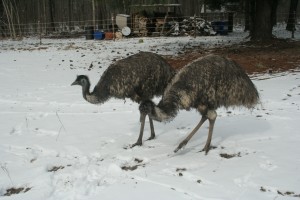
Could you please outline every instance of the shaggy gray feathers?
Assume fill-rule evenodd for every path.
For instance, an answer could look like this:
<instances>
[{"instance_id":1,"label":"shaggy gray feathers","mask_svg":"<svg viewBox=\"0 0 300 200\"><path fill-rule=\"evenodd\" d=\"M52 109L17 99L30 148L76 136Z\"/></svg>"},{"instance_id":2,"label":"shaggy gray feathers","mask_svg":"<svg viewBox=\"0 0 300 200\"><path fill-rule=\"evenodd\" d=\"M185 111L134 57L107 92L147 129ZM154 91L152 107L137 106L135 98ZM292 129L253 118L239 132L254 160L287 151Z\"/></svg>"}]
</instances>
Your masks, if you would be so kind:
<instances>
[{"instance_id":1,"label":"shaggy gray feathers","mask_svg":"<svg viewBox=\"0 0 300 200\"><path fill-rule=\"evenodd\" d=\"M160 56L156 54L149 52L141 52L134 55L128 57L124 59L118 61L109 66L103 74L101 78L95 87L91 95L97 97L98 103L102 103L112 97L124 99L129 98L134 101L139 103L143 100L150 99L156 96L162 95L165 88L175 73L172 67Z\"/></svg>"},{"instance_id":2,"label":"shaggy gray feathers","mask_svg":"<svg viewBox=\"0 0 300 200\"><path fill-rule=\"evenodd\" d=\"M148 111L153 119L160 121L164 121L169 120L176 116L179 109L183 109L188 110L192 108L195 108L199 110L199 106L204 106L208 110L214 110L222 106L226 108L233 106L244 106L248 108L252 108L259 102L259 94L251 80L240 66L234 62L223 57L215 55L209 55L194 61L186 66L175 75L171 82L167 87L160 102L157 106L150 102L145 102L140 108ZM145 106L151 107L146 109Z\"/></svg>"}]
</instances>

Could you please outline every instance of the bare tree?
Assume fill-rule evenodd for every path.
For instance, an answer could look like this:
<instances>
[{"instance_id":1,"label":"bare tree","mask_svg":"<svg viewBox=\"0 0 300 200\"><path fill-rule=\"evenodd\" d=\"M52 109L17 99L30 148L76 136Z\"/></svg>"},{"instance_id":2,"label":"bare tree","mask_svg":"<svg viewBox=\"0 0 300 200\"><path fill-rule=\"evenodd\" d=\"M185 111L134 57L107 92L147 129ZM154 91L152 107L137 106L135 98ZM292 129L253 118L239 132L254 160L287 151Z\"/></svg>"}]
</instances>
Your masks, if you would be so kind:
<instances>
[{"instance_id":1,"label":"bare tree","mask_svg":"<svg viewBox=\"0 0 300 200\"><path fill-rule=\"evenodd\" d=\"M55 7L54 0L49 0L49 9L50 21L50 25L51 31L55 31L54 15L55 11Z\"/></svg>"},{"instance_id":2,"label":"bare tree","mask_svg":"<svg viewBox=\"0 0 300 200\"><path fill-rule=\"evenodd\" d=\"M298 0L291 0L290 3L290 7L288 19L287 23L286 30L291 31L295 31L296 16L296 12L298 3Z\"/></svg>"},{"instance_id":3,"label":"bare tree","mask_svg":"<svg viewBox=\"0 0 300 200\"><path fill-rule=\"evenodd\" d=\"M14 13L16 10L15 11L14 6L12 2L13 1L6 0L2 0L3 6L5 13L7 21L8 29L9 29L10 37L13 37L11 38L15 39L17 38L17 34L16 34L14 18Z\"/></svg>"}]
</instances>

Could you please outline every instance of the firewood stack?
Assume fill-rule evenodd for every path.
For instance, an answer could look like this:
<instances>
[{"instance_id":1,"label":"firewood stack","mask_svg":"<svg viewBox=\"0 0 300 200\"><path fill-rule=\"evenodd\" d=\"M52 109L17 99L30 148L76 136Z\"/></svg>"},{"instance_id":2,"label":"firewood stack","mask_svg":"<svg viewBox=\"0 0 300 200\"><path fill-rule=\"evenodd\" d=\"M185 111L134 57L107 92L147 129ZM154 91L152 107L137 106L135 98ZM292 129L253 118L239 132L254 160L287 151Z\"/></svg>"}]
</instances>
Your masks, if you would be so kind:
<instances>
[{"instance_id":1,"label":"firewood stack","mask_svg":"<svg viewBox=\"0 0 300 200\"><path fill-rule=\"evenodd\" d=\"M141 36L147 36L148 32L147 27L148 18L137 14L133 16L133 26L132 24L133 29L133 33L138 35Z\"/></svg>"}]
</instances>

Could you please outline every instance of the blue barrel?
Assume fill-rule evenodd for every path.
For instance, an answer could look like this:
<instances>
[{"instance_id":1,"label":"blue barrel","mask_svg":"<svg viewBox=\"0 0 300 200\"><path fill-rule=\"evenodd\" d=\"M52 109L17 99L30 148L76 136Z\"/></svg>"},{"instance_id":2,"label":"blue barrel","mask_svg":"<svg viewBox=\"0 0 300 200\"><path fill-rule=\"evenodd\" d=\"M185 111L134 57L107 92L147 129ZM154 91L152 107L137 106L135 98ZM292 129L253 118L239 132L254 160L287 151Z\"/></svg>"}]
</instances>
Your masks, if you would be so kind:
<instances>
[{"instance_id":1,"label":"blue barrel","mask_svg":"<svg viewBox=\"0 0 300 200\"><path fill-rule=\"evenodd\" d=\"M214 21L213 23L212 21L212 26L215 32L216 32L221 35L227 35L228 33L228 21Z\"/></svg>"},{"instance_id":2,"label":"blue barrel","mask_svg":"<svg viewBox=\"0 0 300 200\"><path fill-rule=\"evenodd\" d=\"M97 40L103 40L105 37L105 33L97 30L94 32L94 39Z\"/></svg>"}]
</instances>

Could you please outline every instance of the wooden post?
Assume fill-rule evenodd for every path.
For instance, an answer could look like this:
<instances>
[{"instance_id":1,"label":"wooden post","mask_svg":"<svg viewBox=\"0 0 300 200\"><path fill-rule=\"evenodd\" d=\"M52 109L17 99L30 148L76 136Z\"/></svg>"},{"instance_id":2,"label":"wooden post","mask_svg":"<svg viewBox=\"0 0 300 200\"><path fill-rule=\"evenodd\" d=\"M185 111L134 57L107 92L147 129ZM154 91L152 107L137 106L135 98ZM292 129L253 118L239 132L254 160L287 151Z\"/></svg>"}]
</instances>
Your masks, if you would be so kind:
<instances>
[{"instance_id":1,"label":"wooden post","mask_svg":"<svg viewBox=\"0 0 300 200\"><path fill-rule=\"evenodd\" d=\"M205 21L209 20L207 18L207 9L206 0L204 0L203 4L204 8L204 16L203 17Z\"/></svg>"},{"instance_id":2,"label":"wooden post","mask_svg":"<svg viewBox=\"0 0 300 200\"><path fill-rule=\"evenodd\" d=\"M41 28L40 21L38 21L39 37L40 41L40 45L42 45L42 37Z\"/></svg>"},{"instance_id":3,"label":"wooden post","mask_svg":"<svg viewBox=\"0 0 300 200\"><path fill-rule=\"evenodd\" d=\"M194 38L196 38L197 32L196 34L197 30L197 27L196 14L194 14Z\"/></svg>"},{"instance_id":4,"label":"wooden post","mask_svg":"<svg viewBox=\"0 0 300 200\"><path fill-rule=\"evenodd\" d=\"M95 11L95 0L92 0L92 10L93 14L92 12L93 16L93 29L95 32L96 24Z\"/></svg>"},{"instance_id":5,"label":"wooden post","mask_svg":"<svg viewBox=\"0 0 300 200\"><path fill-rule=\"evenodd\" d=\"M168 12L165 16L162 28L160 35L162 36L164 32L164 28L168 17Z\"/></svg>"},{"instance_id":6,"label":"wooden post","mask_svg":"<svg viewBox=\"0 0 300 200\"><path fill-rule=\"evenodd\" d=\"M234 13L232 12L228 12L228 32L233 32L233 17Z\"/></svg>"},{"instance_id":7,"label":"wooden post","mask_svg":"<svg viewBox=\"0 0 300 200\"><path fill-rule=\"evenodd\" d=\"M115 37L114 24L114 13L110 14L112 15L112 25L113 37L113 41L115 41Z\"/></svg>"}]
</instances>

